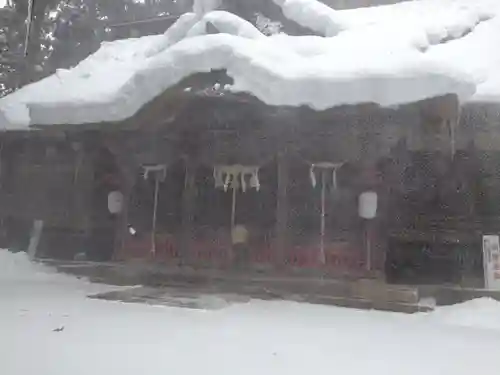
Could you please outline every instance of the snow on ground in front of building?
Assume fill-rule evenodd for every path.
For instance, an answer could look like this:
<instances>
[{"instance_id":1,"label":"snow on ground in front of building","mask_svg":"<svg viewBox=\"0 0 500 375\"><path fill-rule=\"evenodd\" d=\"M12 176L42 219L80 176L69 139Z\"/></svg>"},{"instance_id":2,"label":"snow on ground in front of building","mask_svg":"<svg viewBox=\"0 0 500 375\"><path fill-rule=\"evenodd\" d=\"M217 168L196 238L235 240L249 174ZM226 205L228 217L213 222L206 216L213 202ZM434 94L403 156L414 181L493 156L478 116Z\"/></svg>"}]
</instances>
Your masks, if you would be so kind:
<instances>
[{"instance_id":1,"label":"snow on ground in front of building","mask_svg":"<svg viewBox=\"0 0 500 375\"><path fill-rule=\"evenodd\" d=\"M65 375L154 374L278 375L338 373L344 375L380 374L385 375L469 375L481 372L496 374L498 365L495 361L500 347L500 303L485 299L440 309L430 314L407 315L321 306L279 301L272 302L258 301L233 305L221 310L200 310L119 303L84 298L86 294L111 288L55 273L48 268L30 263L24 254L12 254L0 249L0 373L7 375Z\"/></svg>"},{"instance_id":2,"label":"snow on ground in front of building","mask_svg":"<svg viewBox=\"0 0 500 375\"><path fill-rule=\"evenodd\" d=\"M439 324L444 324L454 326L459 326L479 329L482 328L488 330L498 330L500 333L500 303L494 299L488 298L482 298L465 302L459 305L451 306L441 307L425 318Z\"/></svg>"},{"instance_id":3,"label":"snow on ground in front of building","mask_svg":"<svg viewBox=\"0 0 500 375\"><path fill-rule=\"evenodd\" d=\"M315 0L274 0L283 10L286 16L315 30L320 36L263 35L256 27L235 15L221 11L185 14L163 35L104 43L100 50L70 70L61 70L46 79L28 86L0 100L0 109L6 119L0 121L0 127L14 128L32 125L75 124L123 120L133 115L147 102L192 74L224 69L235 81L227 90L250 93L269 105L307 106L321 110L341 105L374 102L386 107L455 92L463 100L500 101L500 48L500 2L493 0L421 0L393 5L336 11ZM212 36L210 30L217 29L220 33Z\"/></svg>"}]
</instances>

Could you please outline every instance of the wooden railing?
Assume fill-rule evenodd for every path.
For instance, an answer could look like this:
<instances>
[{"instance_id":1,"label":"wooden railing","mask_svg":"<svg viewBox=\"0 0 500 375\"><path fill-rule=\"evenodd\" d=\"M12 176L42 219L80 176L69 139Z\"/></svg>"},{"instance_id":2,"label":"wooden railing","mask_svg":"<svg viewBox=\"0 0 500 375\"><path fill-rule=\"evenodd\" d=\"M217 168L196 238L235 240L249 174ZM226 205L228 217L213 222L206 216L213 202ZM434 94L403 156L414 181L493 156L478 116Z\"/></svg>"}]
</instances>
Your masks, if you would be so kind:
<instances>
[{"instance_id":1,"label":"wooden railing","mask_svg":"<svg viewBox=\"0 0 500 375\"><path fill-rule=\"evenodd\" d=\"M128 236L123 250L115 255L118 260L147 259L157 262L176 264L186 260L192 264L209 267L227 267L232 265L234 256L229 236L220 233L209 238L201 238L192 240L188 254L183 255L179 245L179 240L172 234L157 234L156 239L155 254L151 253L151 234L143 233L139 236ZM284 260L278 252L272 243L254 243L249 246L250 257L249 264L255 266L275 266L282 262L281 266L303 269L315 269L320 268L331 271L348 274L354 274L363 271L365 266L365 260L362 252L347 242L335 242L327 243L325 249L325 264L321 263L319 255L319 245L313 243L302 246L290 246L285 249Z\"/></svg>"}]
</instances>

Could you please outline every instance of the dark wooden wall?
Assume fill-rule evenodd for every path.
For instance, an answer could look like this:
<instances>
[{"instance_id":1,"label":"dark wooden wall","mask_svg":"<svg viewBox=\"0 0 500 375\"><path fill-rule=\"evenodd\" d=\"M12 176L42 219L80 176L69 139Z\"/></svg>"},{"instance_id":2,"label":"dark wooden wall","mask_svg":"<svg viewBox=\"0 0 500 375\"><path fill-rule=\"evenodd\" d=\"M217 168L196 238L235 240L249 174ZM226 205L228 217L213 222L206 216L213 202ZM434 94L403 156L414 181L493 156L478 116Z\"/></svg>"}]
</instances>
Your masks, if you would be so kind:
<instances>
[{"instance_id":1,"label":"dark wooden wall","mask_svg":"<svg viewBox=\"0 0 500 375\"><path fill-rule=\"evenodd\" d=\"M0 215L44 219L53 227L89 228L94 220L89 208L95 165L94 157L97 147L105 148L114 158L125 197L129 202L142 165L159 163L171 166L180 163L193 172L219 164L239 164L272 165L276 178L276 201L274 251L279 254L290 247L290 236L282 234L298 220L291 215L293 199L307 200L309 185L307 170L311 163L325 161L346 163L339 175L340 190L337 197L330 196L331 226L345 227L346 238L354 238L359 231L358 221L353 218L359 193L366 189L376 189L380 194L380 216L377 230L382 234L422 216L431 216L429 211L416 209L424 200L432 208L437 208L426 196L431 190L428 185L437 179L444 181L447 189L453 189L453 179L473 181L478 170L490 175L496 171L492 150L467 152L478 148L469 144L479 133L463 130L470 128L470 122L458 123L458 103L453 95L394 108L382 108L371 104L341 107L318 113L307 108L270 107L247 95L205 95L198 92L176 96L169 91L146 106L131 119L116 124L92 124L80 127L58 127L58 133L48 131L6 139L2 153L2 178ZM195 229L196 173L182 176L185 189L180 198L182 233L177 238L177 246L184 247ZM121 219L121 232L123 237L127 224L126 219ZM444 174L439 175L439 160L444 160ZM420 159L427 159L428 163L414 170ZM451 139L450 126L456 130L456 139ZM472 212L470 205L466 200L464 212ZM344 236L339 229L332 237ZM465 203L457 194L456 202ZM442 196L453 197L444 190ZM457 204L450 204L450 208L459 208ZM466 185L467 193L474 187Z\"/></svg>"},{"instance_id":2,"label":"dark wooden wall","mask_svg":"<svg viewBox=\"0 0 500 375\"><path fill-rule=\"evenodd\" d=\"M0 213L1 217L16 216L31 220L36 219L43 219L52 224L61 226L83 228L87 225L87 218L85 214L87 205L86 198L91 178L91 162L86 156L81 144L68 141L64 139L47 138L39 135L3 140L2 157L2 168L0 192Z\"/></svg>"}]
</instances>

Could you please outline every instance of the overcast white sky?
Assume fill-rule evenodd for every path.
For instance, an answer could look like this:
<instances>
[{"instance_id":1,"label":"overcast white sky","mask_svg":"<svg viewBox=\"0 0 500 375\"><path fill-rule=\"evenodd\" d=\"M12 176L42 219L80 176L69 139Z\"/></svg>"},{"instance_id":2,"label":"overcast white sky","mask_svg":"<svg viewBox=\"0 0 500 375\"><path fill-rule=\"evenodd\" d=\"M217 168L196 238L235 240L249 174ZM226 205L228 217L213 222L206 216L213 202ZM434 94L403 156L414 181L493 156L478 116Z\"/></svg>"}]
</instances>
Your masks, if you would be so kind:
<instances>
[{"instance_id":1,"label":"overcast white sky","mask_svg":"<svg viewBox=\"0 0 500 375\"><path fill-rule=\"evenodd\" d=\"M7 0L0 0L0 8L3 8L6 4Z\"/></svg>"}]
</instances>

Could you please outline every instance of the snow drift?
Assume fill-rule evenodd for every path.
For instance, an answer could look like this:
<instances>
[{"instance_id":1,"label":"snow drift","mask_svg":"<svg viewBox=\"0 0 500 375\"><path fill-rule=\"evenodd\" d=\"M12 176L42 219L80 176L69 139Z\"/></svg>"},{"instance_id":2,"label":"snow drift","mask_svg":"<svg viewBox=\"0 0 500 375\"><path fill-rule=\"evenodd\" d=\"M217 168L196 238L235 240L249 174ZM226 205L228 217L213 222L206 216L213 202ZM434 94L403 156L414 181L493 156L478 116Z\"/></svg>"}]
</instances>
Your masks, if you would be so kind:
<instances>
[{"instance_id":1,"label":"snow drift","mask_svg":"<svg viewBox=\"0 0 500 375\"><path fill-rule=\"evenodd\" d=\"M51 276L51 270L41 265L37 265L31 262L26 253L22 252L14 253L4 249L0 249L0 282L4 282L7 280L14 281L18 281L22 279L28 279L34 281L42 279L46 279Z\"/></svg>"},{"instance_id":2,"label":"snow drift","mask_svg":"<svg viewBox=\"0 0 500 375\"><path fill-rule=\"evenodd\" d=\"M0 284L13 283L24 283L29 282L33 283L42 282L72 282L76 281L82 284L89 284L89 283L67 275L57 273L55 269L37 262L31 261L27 253L23 252L18 252L14 253L5 249L0 249Z\"/></svg>"},{"instance_id":3,"label":"snow drift","mask_svg":"<svg viewBox=\"0 0 500 375\"><path fill-rule=\"evenodd\" d=\"M489 300L480 300L440 309L430 314L408 315L330 307L281 301L253 301L243 304L235 304L220 310L199 310L102 301L85 298L89 287L84 281L48 273L45 279L39 278L44 269L29 262L24 253L14 254L0 249L0 333L0 373L8 375L74 375L145 374L298 375L312 370L354 375L376 374L393 375L470 375L479 371L494 374L498 371L497 357L500 344L499 324L500 320L500 303ZM19 283L15 276L24 274L26 282Z\"/></svg>"},{"instance_id":4,"label":"snow drift","mask_svg":"<svg viewBox=\"0 0 500 375\"><path fill-rule=\"evenodd\" d=\"M315 26L322 36L290 36L282 34L266 37L250 23L232 14L220 11L189 13L184 15L163 35L104 43L100 50L70 70L60 70L50 77L26 87L0 100L0 128L25 128L30 125L75 124L124 120L133 115L147 102L190 75L224 68L234 81L231 91L250 93L269 105L310 106L318 111L345 104L372 102L384 106L396 105L451 93L457 94L462 101L471 100L491 101L500 99L500 51L496 46L500 45L500 5L490 0L446 0L440 1L422 0L394 5L343 11L336 11L314 0L274 0L288 16L304 25Z\"/></svg>"},{"instance_id":5,"label":"snow drift","mask_svg":"<svg viewBox=\"0 0 500 375\"><path fill-rule=\"evenodd\" d=\"M428 320L434 323L455 326L474 328L479 328L491 330L496 330L500 331L500 303L494 299L488 298L481 298L479 299L471 300L458 305L441 307L426 316Z\"/></svg>"},{"instance_id":6,"label":"snow drift","mask_svg":"<svg viewBox=\"0 0 500 375\"><path fill-rule=\"evenodd\" d=\"M23 288L29 287L34 295L40 298L44 297L36 295L37 288L45 285L56 286L61 289L72 291L73 297L80 298L95 294L125 289L129 288L92 283L87 278L79 278L58 272L56 268L52 267L30 259L27 253L23 252L18 252L14 253L5 249L0 249L0 300L4 297L11 294L15 296L16 287ZM0 311L2 308L0 301Z\"/></svg>"}]
</instances>

